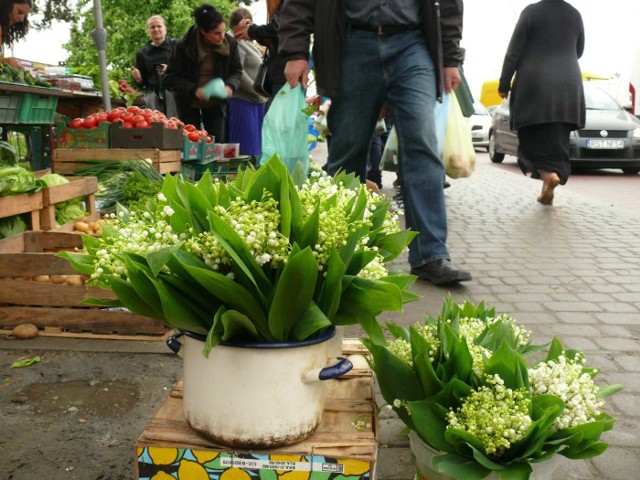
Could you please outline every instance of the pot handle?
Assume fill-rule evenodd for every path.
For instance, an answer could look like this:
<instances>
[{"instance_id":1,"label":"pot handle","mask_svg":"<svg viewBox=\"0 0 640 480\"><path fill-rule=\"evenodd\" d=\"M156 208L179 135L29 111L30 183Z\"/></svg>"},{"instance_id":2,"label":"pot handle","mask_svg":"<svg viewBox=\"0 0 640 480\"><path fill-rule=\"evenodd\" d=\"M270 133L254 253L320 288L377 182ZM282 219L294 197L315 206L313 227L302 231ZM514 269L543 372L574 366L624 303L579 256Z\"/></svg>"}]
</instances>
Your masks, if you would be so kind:
<instances>
[{"instance_id":1,"label":"pot handle","mask_svg":"<svg viewBox=\"0 0 640 480\"><path fill-rule=\"evenodd\" d=\"M323 381L337 378L347 373L353 368L352 362L346 358L342 357L337 357L338 362L332 365L319 369L314 369L303 373L302 381L305 383L312 383L318 381Z\"/></svg>"},{"instance_id":2,"label":"pot handle","mask_svg":"<svg viewBox=\"0 0 640 480\"><path fill-rule=\"evenodd\" d=\"M173 351L173 353L180 355L180 351L182 347L182 343L178 339L183 336L183 333L176 333L178 334L171 335L166 341L167 346Z\"/></svg>"}]
</instances>

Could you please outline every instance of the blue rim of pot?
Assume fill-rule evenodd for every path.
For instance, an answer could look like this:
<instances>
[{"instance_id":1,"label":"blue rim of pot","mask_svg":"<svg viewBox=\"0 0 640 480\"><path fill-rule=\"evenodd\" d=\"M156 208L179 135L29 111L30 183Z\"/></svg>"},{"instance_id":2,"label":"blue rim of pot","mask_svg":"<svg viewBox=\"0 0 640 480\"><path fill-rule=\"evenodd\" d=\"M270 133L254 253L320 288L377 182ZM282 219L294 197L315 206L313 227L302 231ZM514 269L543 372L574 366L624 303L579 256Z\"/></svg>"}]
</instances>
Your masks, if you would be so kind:
<instances>
[{"instance_id":1,"label":"blue rim of pot","mask_svg":"<svg viewBox=\"0 0 640 480\"><path fill-rule=\"evenodd\" d=\"M329 340L335 336L336 330L335 326L331 326L322 334L300 341L272 342L268 342L264 341L260 342L252 341L222 341L220 345L238 348L267 349L273 349L296 348L318 344ZM200 334L185 330L180 330L180 334L184 335L188 337L202 342L206 342L206 335Z\"/></svg>"}]
</instances>

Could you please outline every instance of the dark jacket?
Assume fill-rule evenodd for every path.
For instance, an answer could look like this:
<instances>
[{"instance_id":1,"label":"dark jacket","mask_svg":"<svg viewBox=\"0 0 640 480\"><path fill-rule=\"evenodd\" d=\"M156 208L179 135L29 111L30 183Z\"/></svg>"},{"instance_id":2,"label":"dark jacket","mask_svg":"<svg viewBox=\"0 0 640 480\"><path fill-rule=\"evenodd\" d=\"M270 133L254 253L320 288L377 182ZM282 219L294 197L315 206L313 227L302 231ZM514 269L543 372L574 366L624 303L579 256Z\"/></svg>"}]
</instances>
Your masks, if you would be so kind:
<instances>
[{"instance_id":1,"label":"dark jacket","mask_svg":"<svg viewBox=\"0 0 640 480\"><path fill-rule=\"evenodd\" d=\"M280 4L268 23L264 25L250 25L247 31L250 38L255 40L261 45L266 47L268 51L267 72L267 80L270 85L283 85L286 81L284 74L284 69L286 65L286 59L278 54L278 33L280 21L280 17L283 1Z\"/></svg>"},{"instance_id":2,"label":"dark jacket","mask_svg":"<svg viewBox=\"0 0 640 480\"><path fill-rule=\"evenodd\" d=\"M166 36L164 43L158 46L154 46L151 41L146 42L136 55L135 67L140 71L142 80L142 86L148 91L158 93L160 84L159 77L155 66L159 64L168 64L175 45L175 40Z\"/></svg>"},{"instance_id":3,"label":"dark jacket","mask_svg":"<svg viewBox=\"0 0 640 480\"><path fill-rule=\"evenodd\" d=\"M313 56L315 77L319 94L327 96L335 96L340 77L340 62L342 46L347 29L344 0L285 0L281 15L281 23L279 31L279 53L288 60L299 59L307 59L310 45L310 35L314 34ZM464 59L464 53L459 44L462 36L463 10L463 0L419 0L422 14L422 28L432 60L436 67L436 78L437 96L441 98L444 88L442 67L459 67Z\"/></svg>"},{"instance_id":4,"label":"dark jacket","mask_svg":"<svg viewBox=\"0 0 640 480\"><path fill-rule=\"evenodd\" d=\"M584 30L581 15L575 8L562 0L543 0L524 8L512 35L505 57L499 83L499 91L508 93L514 73L516 77L511 88L510 101L510 120L512 129L538 124L558 122L569 123L580 129L584 126L586 116L581 72L578 61L584 51Z\"/></svg>"},{"instance_id":5,"label":"dark jacket","mask_svg":"<svg viewBox=\"0 0 640 480\"><path fill-rule=\"evenodd\" d=\"M200 66L198 59L198 49L197 45L199 30L196 26L192 26L182 38L177 41L163 80L165 87L175 95L177 103L181 105L189 105L193 102L198 85ZM235 91L239 88L242 75L242 65L237 42L231 34L224 34L229 46L229 54L216 54L214 61L214 68L217 75L229 86Z\"/></svg>"}]
</instances>

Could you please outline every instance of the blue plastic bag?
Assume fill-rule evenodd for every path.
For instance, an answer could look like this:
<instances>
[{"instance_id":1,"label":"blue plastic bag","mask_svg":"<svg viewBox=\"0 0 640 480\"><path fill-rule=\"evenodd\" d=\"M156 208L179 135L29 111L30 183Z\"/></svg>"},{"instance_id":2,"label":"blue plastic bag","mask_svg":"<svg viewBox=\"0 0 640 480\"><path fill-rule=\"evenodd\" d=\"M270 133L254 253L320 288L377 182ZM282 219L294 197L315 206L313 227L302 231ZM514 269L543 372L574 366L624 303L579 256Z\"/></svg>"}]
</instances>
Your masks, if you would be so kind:
<instances>
[{"instance_id":1,"label":"blue plastic bag","mask_svg":"<svg viewBox=\"0 0 640 480\"><path fill-rule=\"evenodd\" d=\"M446 129L448 121L448 117L450 98L450 94L445 94L441 103L436 101L434 109L434 123L436 132L437 144L437 151L439 158L443 159L444 148Z\"/></svg>"},{"instance_id":2,"label":"blue plastic bag","mask_svg":"<svg viewBox=\"0 0 640 480\"><path fill-rule=\"evenodd\" d=\"M303 110L306 106L304 94L299 84L293 89L286 83L275 96L264 119L262 130L262 155L260 159L260 165L264 164L276 153L292 174L296 168L296 165L301 164L304 172L308 173L309 154L308 149L308 116Z\"/></svg>"}]
</instances>

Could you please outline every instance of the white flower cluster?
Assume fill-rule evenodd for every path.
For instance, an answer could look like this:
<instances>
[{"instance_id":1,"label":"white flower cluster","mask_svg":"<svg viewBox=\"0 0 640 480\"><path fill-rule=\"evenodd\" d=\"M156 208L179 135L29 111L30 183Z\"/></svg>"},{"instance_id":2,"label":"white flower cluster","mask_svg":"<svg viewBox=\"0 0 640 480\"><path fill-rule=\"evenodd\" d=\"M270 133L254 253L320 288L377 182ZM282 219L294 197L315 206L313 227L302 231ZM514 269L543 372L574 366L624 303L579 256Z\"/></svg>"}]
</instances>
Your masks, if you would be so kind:
<instances>
[{"instance_id":1,"label":"white flower cluster","mask_svg":"<svg viewBox=\"0 0 640 480\"><path fill-rule=\"evenodd\" d=\"M431 362L435 362L435 356L439 347L440 343L437 337L437 330L435 325L416 323L411 326L424 338L424 339L429 346L428 354ZM387 349L393 354L409 365L413 367L413 357L410 342L400 338L397 338L390 342Z\"/></svg>"},{"instance_id":2,"label":"white flower cluster","mask_svg":"<svg viewBox=\"0 0 640 480\"><path fill-rule=\"evenodd\" d=\"M158 250L164 247L178 244L180 240L177 234L175 234L169 222L169 218L174 212L170 207L166 206L156 212L140 211L131 211L127 220L125 214L121 211L119 215L111 214L105 216L106 224L116 228L119 234L115 236L104 236L102 248L95 253L94 260L95 270L90 278L96 279L105 274L123 275L125 271L124 264L113 253L125 252L136 253L142 255Z\"/></svg>"},{"instance_id":3,"label":"white flower cluster","mask_svg":"<svg viewBox=\"0 0 640 480\"><path fill-rule=\"evenodd\" d=\"M513 390L504 386L504 381L497 375L486 378L489 385L481 387L466 397L461 407L456 411L451 410L448 414L448 428L455 428L465 430L480 439L487 455L498 458L506 452L512 444L522 439L532 422L529 413L531 401L525 389Z\"/></svg>"},{"instance_id":4,"label":"white flower cluster","mask_svg":"<svg viewBox=\"0 0 640 480\"><path fill-rule=\"evenodd\" d=\"M337 184L324 172L311 172L309 181L305 183L297 190L302 204L303 220L307 220L319 205L319 226L318 243L313 246L314 254L321 270L323 270L328 260L332 247L339 249L345 245L350 234L364 226L371 226L373 212L385 199L372 192L367 192L367 206L361 221L350 222L348 216L351 206L359 192L348 188L341 183ZM378 255L360 272L359 276L376 279L386 276L388 272L380 255ZM382 232L389 234L400 231L400 226L397 215L387 213L383 222ZM360 242L360 247L368 249L369 237L364 237Z\"/></svg>"},{"instance_id":5,"label":"white flower cluster","mask_svg":"<svg viewBox=\"0 0 640 480\"><path fill-rule=\"evenodd\" d=\"M215 207L215 212L237 232L259 265L267 264L275 268L285 260L289 252L289 246L288 239L279 232L280 214L277 201L270 194L266 193L261 201L253 201L248 203L239 197L232 201L227 209L221 206ZM230 257L213 233L209 232L205 232L185 242L185 249L202 257L206 263L214 269L219 270L222 266L230 264Z\"/></svg>"},{"instance_id":6,"label":"white flower cluster","mask_svg":"<svg viewBox=\"0 0 640 480\"><path fill-rule=\"evenodd\" d=\"M561 415L554 421L554 428L559 429L569 428L591 422L600 414L605 402L603 398L599 396L599 388L594 384L592 375L583 371L584 358L577 354L573 359L569 359L563 354L558 357L557 361L543 362L528 370L530 386L532 396L547 394L558 396L565 404L565 408Z\"/></svg>"}]
</instances>

